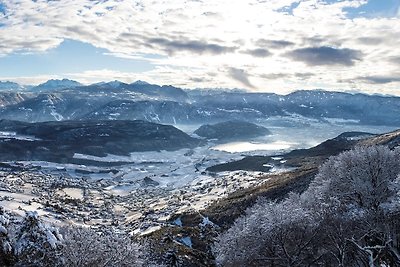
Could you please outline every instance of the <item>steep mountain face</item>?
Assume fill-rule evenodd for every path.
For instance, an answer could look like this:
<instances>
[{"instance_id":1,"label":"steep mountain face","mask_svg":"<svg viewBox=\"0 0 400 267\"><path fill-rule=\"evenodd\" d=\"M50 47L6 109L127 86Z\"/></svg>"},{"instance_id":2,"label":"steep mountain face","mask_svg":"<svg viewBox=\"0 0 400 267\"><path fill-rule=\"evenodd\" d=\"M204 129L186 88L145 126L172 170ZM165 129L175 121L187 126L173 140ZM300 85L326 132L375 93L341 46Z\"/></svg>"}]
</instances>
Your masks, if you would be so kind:
<instances>
[{"instance_id":1,"label":"steep mountain face","mask_svg":"<svg viewBox=\"0 0 400 267\"><path fill-rule=\"evenodd\" d=\"M79 118L96 107L105 103L110 99L101 98L101 97L94 98L86 97L82 97L78 94L68 93L44 93L17 103L13 105L8 105L7 107L0 109L0 118L4 119L17 120L29 122L55 121L68 120Z\"/></svg>"},{"instance_id":2,"label":"steep mountain face","mask_svg":"<svg viewBox=\"0 0 400 267\"><path fill-rule=\"evenodd\" d=\"M106 120L110 119L125 120L129 120L136 119L157 122L169 123L172 124L187 121L186 115L191 108L190 104L170 101L152 101L148 100L144 101L122 100L115 100L85 115L84 119L98 120L99 119Z\"/></svg>"},{"instance_id":3,"label":"steep mountain face","mask_svg":"<svg viewBox=\"0 0 400 267\"><path fill-rule=\"evenodd\" d=\"M262 136L272 134L267 128L251 123L242 121L234 120L236 121L228 121L215 124L211 125L203 125L194 132L197 135L208 139L229 140L240 140Z\"/></svg>"},{"instance_id":4,"label":"steep mountain face","mask_svg":"<svg viewBox=\"0 0 400 267\"><path fill-rule=\"evenodd\" d=\"M33 94L29 93L25 93L10 91L6 91L8 92L0 92L0 107L4 109L5 107L17 104L22 102L28 99L33 97Z\"/></svg>"},{"instance_id":5,"label":"steep mountain face","mask_svg":"<svg viewBox=\"0 0 400 267\"><path fill-rule=\"evenodd\" d=\"M34 91L41 91L58 90L62 89L71 88L82 86L80 83L72 80L67 79L57 80L53 79L46 82L32 88L31 90Z\"/></svg>"},{"instance_id":6,"label":"steep mountain face","mask_svg":"<svg viewBox=\"0 0 400 267\"><path fill-rule=\"evenodd\" d=\"M200 140L192 138L183 132L171 126L152 123L144 121L68 121L56 122L28 123L5 120L0 120L0 130L4 136L0 137L0 160L44 160L54 162L71 162L75 153L85 154L97 156L106 156L107 154L124 155L128 155L132 152L143 151L175 150L183 148L192 148L202 144Z\"/></svg>"},{"instance_id":7,"label":"steep mountain face","mask_svg":"<svg viewBox=\"0 0 400 267\"><path fill-rule=\"evenodd\" d=\"M246 110L234 112L218 108L197 106L196 104L191 104L184 102L167 101L147 100L143 101L125 100L115 100L83 116L83 119L125 119L129 120L134 119L138 119L156 122L160 122L170 124L182 123L185 124L211 122L227 120L242 119L250 118L254 119L260 117L260 113L254 112L250 110Z\"/></svg>"}]
</instances>

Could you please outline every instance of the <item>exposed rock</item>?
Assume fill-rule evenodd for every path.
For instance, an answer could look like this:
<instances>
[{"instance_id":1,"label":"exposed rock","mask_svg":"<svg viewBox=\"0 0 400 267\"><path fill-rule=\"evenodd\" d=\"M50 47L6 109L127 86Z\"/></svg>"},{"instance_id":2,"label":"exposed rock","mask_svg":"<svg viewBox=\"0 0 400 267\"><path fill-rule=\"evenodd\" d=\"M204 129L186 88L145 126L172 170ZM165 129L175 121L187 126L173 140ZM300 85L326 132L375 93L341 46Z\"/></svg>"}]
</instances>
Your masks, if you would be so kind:
<instances>
[{"instance_id":1,"label":"exposed rock","mask_svg":"<svg viewBox=\"0 0 400 267\"><path fill-rule=\"evenodd\" d=\"M142 180L141 185L143 187L152 187L157 186L160 184L156 181L155 181L152 179L148 177L146 177Z\"/></svg>"}]
</instances>

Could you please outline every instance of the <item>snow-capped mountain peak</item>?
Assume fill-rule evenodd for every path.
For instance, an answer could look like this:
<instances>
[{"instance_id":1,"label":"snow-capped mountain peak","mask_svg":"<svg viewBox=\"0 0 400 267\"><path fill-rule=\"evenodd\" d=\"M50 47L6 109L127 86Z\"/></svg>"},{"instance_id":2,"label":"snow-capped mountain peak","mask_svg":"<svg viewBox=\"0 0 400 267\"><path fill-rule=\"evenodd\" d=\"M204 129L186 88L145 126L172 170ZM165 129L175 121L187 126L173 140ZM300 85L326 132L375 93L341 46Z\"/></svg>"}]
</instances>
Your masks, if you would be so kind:
<instances>
[{"instance_id":1,"label":"snow-capped mountain peak","mask_svg":"<svg viewBox=\"0 0 400 267\"><path fill-rule=\"evenodd\" d=\"M145 81L139 80L136 81L131 84L134 85L149 85L149 83Z\"/></svg>"},{"instance_id":2,"label":"snow-capped mountain peak","mask_svg":"<svg viewBox=\"0 0 400 267\"><path fill-rule=\"evenodd\" d=\"M6 81L0 81L0 91L15 90L22 90L26 89L26 87L14 82Z\"/></svg>"},{"instance_id":3,"label":"snow-capped mountain peak","mask_svg":"<svg viewBox=\"0 0 400 267\"><path fill-rule=\"evenodd\" d=\"M67 79L57 80L59 79L51 79L33 88L33 90L38 91L42 91L58 89L64 89L77 87L82 86L82 84L76 81Z\"/></svg>"},{"instance_id":4,"label":"snow-capped mountain peak","mask_svg":"<svg viewBox=\"0 0 400 267\"><path fill-rule=\"evenodd\" d=\"M101 82L93 84L93 85L103 87L109 87L115 89L121 86L121 85L125 85L126 84L122 82L117 80L113 80L115 81L105 82Z\"/></svg>"}]
</instances>

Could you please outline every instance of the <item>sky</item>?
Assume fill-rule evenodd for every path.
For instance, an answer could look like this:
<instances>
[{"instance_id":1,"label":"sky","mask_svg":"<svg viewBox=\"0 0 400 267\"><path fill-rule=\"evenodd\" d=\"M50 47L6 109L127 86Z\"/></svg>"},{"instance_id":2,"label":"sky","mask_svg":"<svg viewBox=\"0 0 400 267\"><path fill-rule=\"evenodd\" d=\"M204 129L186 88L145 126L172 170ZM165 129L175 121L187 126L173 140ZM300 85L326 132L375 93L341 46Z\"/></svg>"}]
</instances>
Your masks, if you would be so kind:
<instances>
[{"instance_id":1,"label":"sky","mask_svg":"<svg viewBox=\"0 0 400 267\"><path fill-rule=\"evenodd\" d=\"M119 80L125 82L141 80L157 84L167 84L187 88L242 88L257 92L287 93L298 89L319 89L400 95L400 0L79 0L0 0L0 80L36 85L50 79L70 78L86 84L102 81Z\"/></svg>"}]
</instances>

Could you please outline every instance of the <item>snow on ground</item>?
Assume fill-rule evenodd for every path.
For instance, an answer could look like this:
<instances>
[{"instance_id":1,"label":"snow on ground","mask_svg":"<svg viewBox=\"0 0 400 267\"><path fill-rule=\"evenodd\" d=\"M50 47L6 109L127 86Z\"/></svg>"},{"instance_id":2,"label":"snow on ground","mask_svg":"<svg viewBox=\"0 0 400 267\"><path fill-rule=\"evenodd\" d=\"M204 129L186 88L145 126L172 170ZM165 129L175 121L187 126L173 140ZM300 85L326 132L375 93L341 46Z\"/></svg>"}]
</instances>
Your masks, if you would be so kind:
<instances>
[{"instance_id":1,"label":"snow on ground","mask_svg":"<svg viewBox=\"0 0 400 267\"><path fill-rule=\"evenodd\" d=\"M83 199L83 189L79 188L63 188L60 193L62 193L74 199Z\"/></svg>"},{"instance_id":2,"label":"snow on ground","mask_svg":"<svg viewBox=\"0 0 400 267\"><path fill-rule=\"evenodd\" d=\"M6 139L4 140L11 139L21 140L28 141L36 141L41 140L33 136L27 135L22 135L15 133L17 132L0 131L0 139Z\"/></svg>"},{"instance_id":3,"label":"snow on ground","mask_svg":"<svg viewBox=\"0 0 400 267\"><path fill-rule=\"evenodd\" d=\"M232 153L236 153L252 151L270 151L279 152L277 151L283 152L297 145L296 143L292 143L284 141L275 141L270 143L250 142L233 142L212 147L212 149L220 151L224 151Z\"/></svg>"},{"instance_id":4,"label":"snow on ground","mask_svg":"<svg viewBox=\"0 0 400 267\"><path fill-rule=\"evenodd\" d=\"M133 153L128 157L113 155L109 155L106 157L97 157L89 155L75 154L73 158L84 159L102 162L120 162L125 164L119 168L119 173L109 178L117 178L124 181L135 182L139 182L146 178L150 178L159 184L160 187L171 188L179 188L189 183L198 177L208 167L221 163L240 159L243 155L212 150L207 147L199 147L194 149L183 149L176 151L144 152L137 152ZM124 187L112 188L114 190L121 191L124 189L131 190L135 188L134 184L125 184ZM98 172L100 169L93 168ZM136 187L141 186L137 183ZM88 175L92 177L93 173Z\"/></svg>"},{"instance_id":5,"label":"snow on ground","mask_svg":"<svg viewBox=\"0 0 400 267\"><path fill-rule=\"evenodd\" d=\"M45 162L19 162L15 165L26 167L27 171L15 173L0 172L0 187L1 205L21 215L26 211L39 209L40 213L44 215L47 220L68 223L97 226L106 225L113 225L122 229L129 229L135 234L146 234L156 230L167 223L176 214L192 210L202 210L213 201L223 197L239 189L259 184L266 181L263 173L255 173L242 171L214 174L204 171L207 167L224 162L242 158L241 154L216 151L204 148L186 149L174 152L157 152L133 153L128 162L126 158L119 158L109 154L108 159L112 160L121 159L125 164L119 167L119 173L89 173L103 171L105 167L95 167L82 165L60 164ZM87 173L77 173L74 168L87 171ZM84 155L79 155L80 158L89 159ZM98 179L97 175L103 175L103 179ZM41 165L40 169L34 168Z\"/></svg>"},{"instance_id":6,"label":"snow on ground","mask_svg":"<svg viewBox=\"0 0 400 267\"><path fill-rule=\"evenodd\" d=\"M128 229L135 234L146 234L158 229L176 215L186 211L200 211L212 202L240 189L262 184L268 180L268 173L238 171L214 174L206 172L206 168L217 164L240 159L245 155L274 155L281 154L282 150L300 147L308 147L348 130L372 132L386 132L387 128L362 126L356 127L345 126L336 127L319 124L313 124L308 127L304 123L302 128L265 125L271 130L273 135L256 140L256 149L265 148L264 145L272 145L268 151L253 151L255 146L244 144L242 152L232 153L210 149L213 145L190 149L184 149L173 152L166 151L133 153L127 157L112 155L101 157L79 154L75 154L74 158L107 163L120 163L119 166L105 167L71 164L61 164L36 161L8 162L26 170L16 172L0 171L0 205L21 215L26 211L37 210L48 220L64 223L72 223L83 226L94 226L111 225L122 230ZM273 174L292 170L283 164L287 161L280 156L275 156L269 163ZM5 138L13 138L13 133L0 133ZM232 144L225 144L228 148Z\"/></svg>"}]
</instances>

